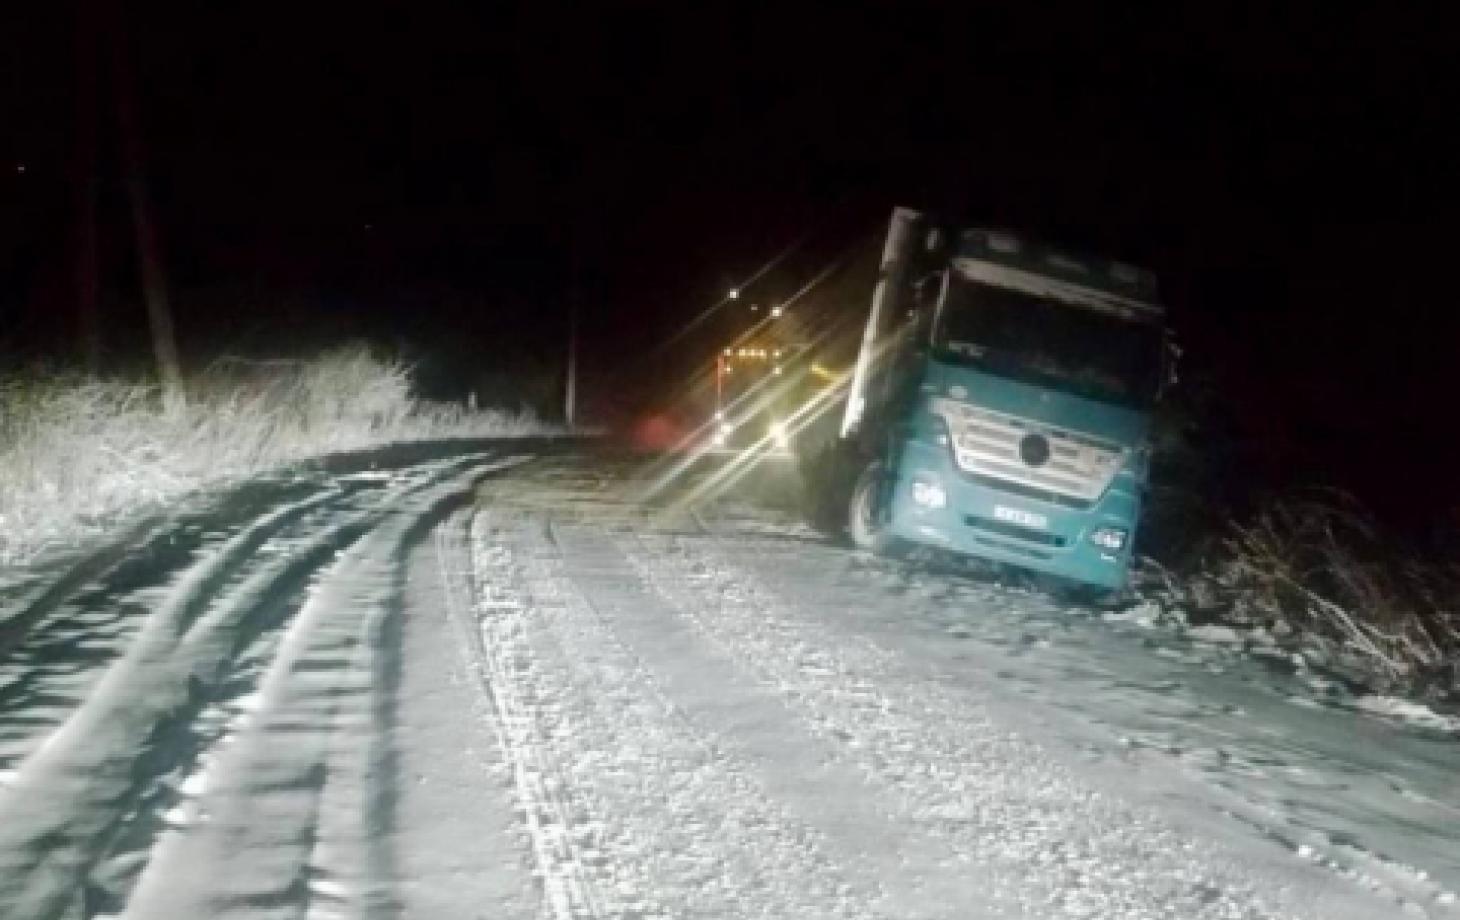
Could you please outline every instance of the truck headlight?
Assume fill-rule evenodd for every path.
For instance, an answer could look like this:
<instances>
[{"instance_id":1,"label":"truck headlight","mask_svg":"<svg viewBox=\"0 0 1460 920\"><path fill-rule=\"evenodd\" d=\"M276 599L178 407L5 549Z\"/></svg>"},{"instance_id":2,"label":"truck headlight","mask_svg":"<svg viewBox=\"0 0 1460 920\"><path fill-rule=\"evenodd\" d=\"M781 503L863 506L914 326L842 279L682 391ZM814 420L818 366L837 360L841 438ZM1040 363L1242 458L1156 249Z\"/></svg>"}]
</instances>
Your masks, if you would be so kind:
<instances>
[{"instance_id":1,"label":"truck headlight","mask_svg":"<svg viewBox=\"0 0 1460 920\"><path fill-rule=\"evenodd\" d=\"M783 421L778 420L771 422L769 428L769 436L777 448L786 448L789 443L789 438L786 423Z\"/></svg>"},{"instance_id":2,"label":"truck headlight","mask_svg":"<svg viewBox=\"0 0 1460 920\"><path fill-rule=\"evenodd\" d=\"M914 480L912 484L912 497L915 504L926 507L936 509L945 507L947 503L947 495L941 484L933 480L919 478Z\"/></svg>"},{"instance_id":3,"label":"truck headlight","mask_svg":"<svg viewBox=\"0 0 1460 920\"><path fill-rule=\"evenodd\" d=\"M1099 527L1091 531L1088 538L1092 543L1106 550L1115 551L1121 550L1125 546L1128 536L1128 532L1125 528L1109 527Z\"/></svg>"}]
</instances>

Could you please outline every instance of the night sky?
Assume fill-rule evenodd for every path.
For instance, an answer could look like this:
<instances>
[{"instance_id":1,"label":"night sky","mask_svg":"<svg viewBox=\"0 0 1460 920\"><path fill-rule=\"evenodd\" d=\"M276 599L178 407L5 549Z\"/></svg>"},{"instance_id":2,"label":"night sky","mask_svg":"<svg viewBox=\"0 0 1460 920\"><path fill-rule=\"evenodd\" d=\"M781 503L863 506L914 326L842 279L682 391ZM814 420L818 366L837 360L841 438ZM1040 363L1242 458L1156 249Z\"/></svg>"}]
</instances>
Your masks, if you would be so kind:
<instances>
[{"instance_id":1,"label":"night sky","mask_svg":"<svg viewBox=\"0 0 1460 920\"><path fill-rule=\"evenodd\" d=\"M138 4L101 41L124 41L134 62L153 197L185 347L194 354L290 347L360 335L399 345L435 369L442 390L480 365L549 367L557 358L569 302L582 306L591 374L644 403L712 352L717 342L692 337L646 374L642 354L793 240L804 241L766 288L786 288L855 242L874 236L893 204L918 206L1152 266L1187 349L1189 377L1213 387L1245 432L1318 477L1349 478L1400 502L1412 493L1372 483L1447 475L1458 459L1450 393L1459 322L1443 271L1449 260L1440 186L1454 163L1441 144L1451 122L1439 23L1378 12L1363 20L1334 16L1326 4L1285 4L1286 12L1065 12L994 3L976 17L916 6L651 5L333 4ZM6 5L0 28L0 356L65 355L70 347L78 82L87 71L75 18L44 5ZM123 361L144 341L104 67L98 133L103 304L110 356ZM107 2L81 3L87 21L105 23Z\"/></svg>"}]
</instances>

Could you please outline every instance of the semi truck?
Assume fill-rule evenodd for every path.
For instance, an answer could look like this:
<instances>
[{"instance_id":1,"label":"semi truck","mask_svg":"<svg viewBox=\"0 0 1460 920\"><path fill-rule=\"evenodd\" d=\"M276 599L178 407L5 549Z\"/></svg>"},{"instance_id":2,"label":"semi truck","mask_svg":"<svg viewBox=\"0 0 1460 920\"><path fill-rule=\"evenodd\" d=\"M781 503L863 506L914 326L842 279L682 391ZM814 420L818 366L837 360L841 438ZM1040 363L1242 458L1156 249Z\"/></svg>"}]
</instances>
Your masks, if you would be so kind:
<instances>
[{"instance_id":1,"label":"semi truck","mask_svg":"<svg viewBox=\"0 0 1460 920\"><path fill-rule=\"evenodd\" d=\"M1148 475L1152 407L1171 374L1170 341L1152 273L1121 262L1073 255L999 229L952 229L915 210L899 208L892 215L839 426L830 447L797 445L805 471L840 510L846 531L857 546L883 553L923 545L1032 571L1103 594L1119 594L1126 589Z\"/></svg>"}]
</instances>

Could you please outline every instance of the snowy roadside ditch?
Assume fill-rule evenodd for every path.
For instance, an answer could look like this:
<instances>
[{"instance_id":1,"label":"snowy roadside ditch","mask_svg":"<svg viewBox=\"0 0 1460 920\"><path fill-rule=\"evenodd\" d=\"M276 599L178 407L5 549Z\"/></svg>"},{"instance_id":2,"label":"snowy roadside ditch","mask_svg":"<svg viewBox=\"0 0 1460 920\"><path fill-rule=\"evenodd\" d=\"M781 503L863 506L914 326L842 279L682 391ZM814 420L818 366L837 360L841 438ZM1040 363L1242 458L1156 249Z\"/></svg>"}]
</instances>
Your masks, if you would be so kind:
<instances>
[{"instance_id":1,"label":"snowy roadside ditch","mask_svg":"<svg viewBox=\"0 0 1460 920\"><path fill-rule=\"evenodd\" d=\"M1125 610L1101 612L1101 620L1140 630L1160 631L1209 649L1251 657L1304 682L1326 705L1342 707L1424 730L1443 733L1460 741L1460 696L1437 688L1428 691L1404 681L1395 667L1376 664L1372 646L1309 629L1295 630L1276 606L1233 589L1223 592L1208 579L1180 580L1151 559L1142 559L1138 573L1138 602ZM1316 596L1306 599L1317 609L1312 615L1343 616L1351 625L1357 619L1332 603Z\"/></svg>"},{"instance_id":2,"label":"snowy roadside ditch","mask_svg":"<svg viewBox=\"0 0 1460 920\"><path fill-rule=\"evenodd\" d=\"M905 662L936 662L955 684L979 685L1003 697L1005 724L1050 720L1046 741L1069 750L1076 766L1109 764L1117 787L1130 780L1129 765L1145 765L1144 783L1173 781L1163 808L1184 800L1184 814L1224 835L1255 836L1295 859L1400 903L1418 916L1452 916L1460 880L1449 851L1460 804L1453 796L1454 724L1424 707L1392 696L1357 692L1247 629L1210 620L1193 624L1152 597L1123 611L1067 607L1044 593L1002 584L939 566L900 564L835 548L795 527L716 519L713 538L681 537L682 551L712 556L690 568L702 578L723 570L722 600L744 596L754 609L824 609L817 621L907 655ZM815 655L831 638L807 635L807 655ZM721 630L732 618L712 615L706 624Z\"/></svg>"}]
</instances>

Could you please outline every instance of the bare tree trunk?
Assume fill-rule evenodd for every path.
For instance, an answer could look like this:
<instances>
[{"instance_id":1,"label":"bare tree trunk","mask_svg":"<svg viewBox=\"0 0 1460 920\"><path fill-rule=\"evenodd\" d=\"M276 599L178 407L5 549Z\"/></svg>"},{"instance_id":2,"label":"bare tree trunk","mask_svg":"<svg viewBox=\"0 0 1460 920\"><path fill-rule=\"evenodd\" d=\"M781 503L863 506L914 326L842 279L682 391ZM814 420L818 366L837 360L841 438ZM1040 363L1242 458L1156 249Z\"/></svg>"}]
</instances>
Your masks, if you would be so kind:
<instances>
[{"instance_id":1,"label":"bare tree trunk","mask_svg":"<svg viewBox=\"0 0 1460 920\"><path fill-rule=\"evenodd\" d=\"M99 372L102 346L99 311L97 203L98 190L97 157L98 113L97 106L97 29L95 4L83 1L78 12L75 50L77 90L75 150L73 186L76 227L75 285L77 330L81 360L89 374Z\"/></svg>"},{"instance_id":2,"label":"bare tree trunk","mask_svg":"<svg viewBox=\"0 0 1460 920\"><path fill-rule=\"evenodd\" d=\"M180 361L171 309L169 304L160 241L152 215L145 182L144 153L135 87L125 46L126 36L118 5L114 4L110 32L112 37L110 59L121 140L124 179L133 219L142 288L165 405L169 411L182 407L185 401Z\"/></svg>"}]
</instances>

